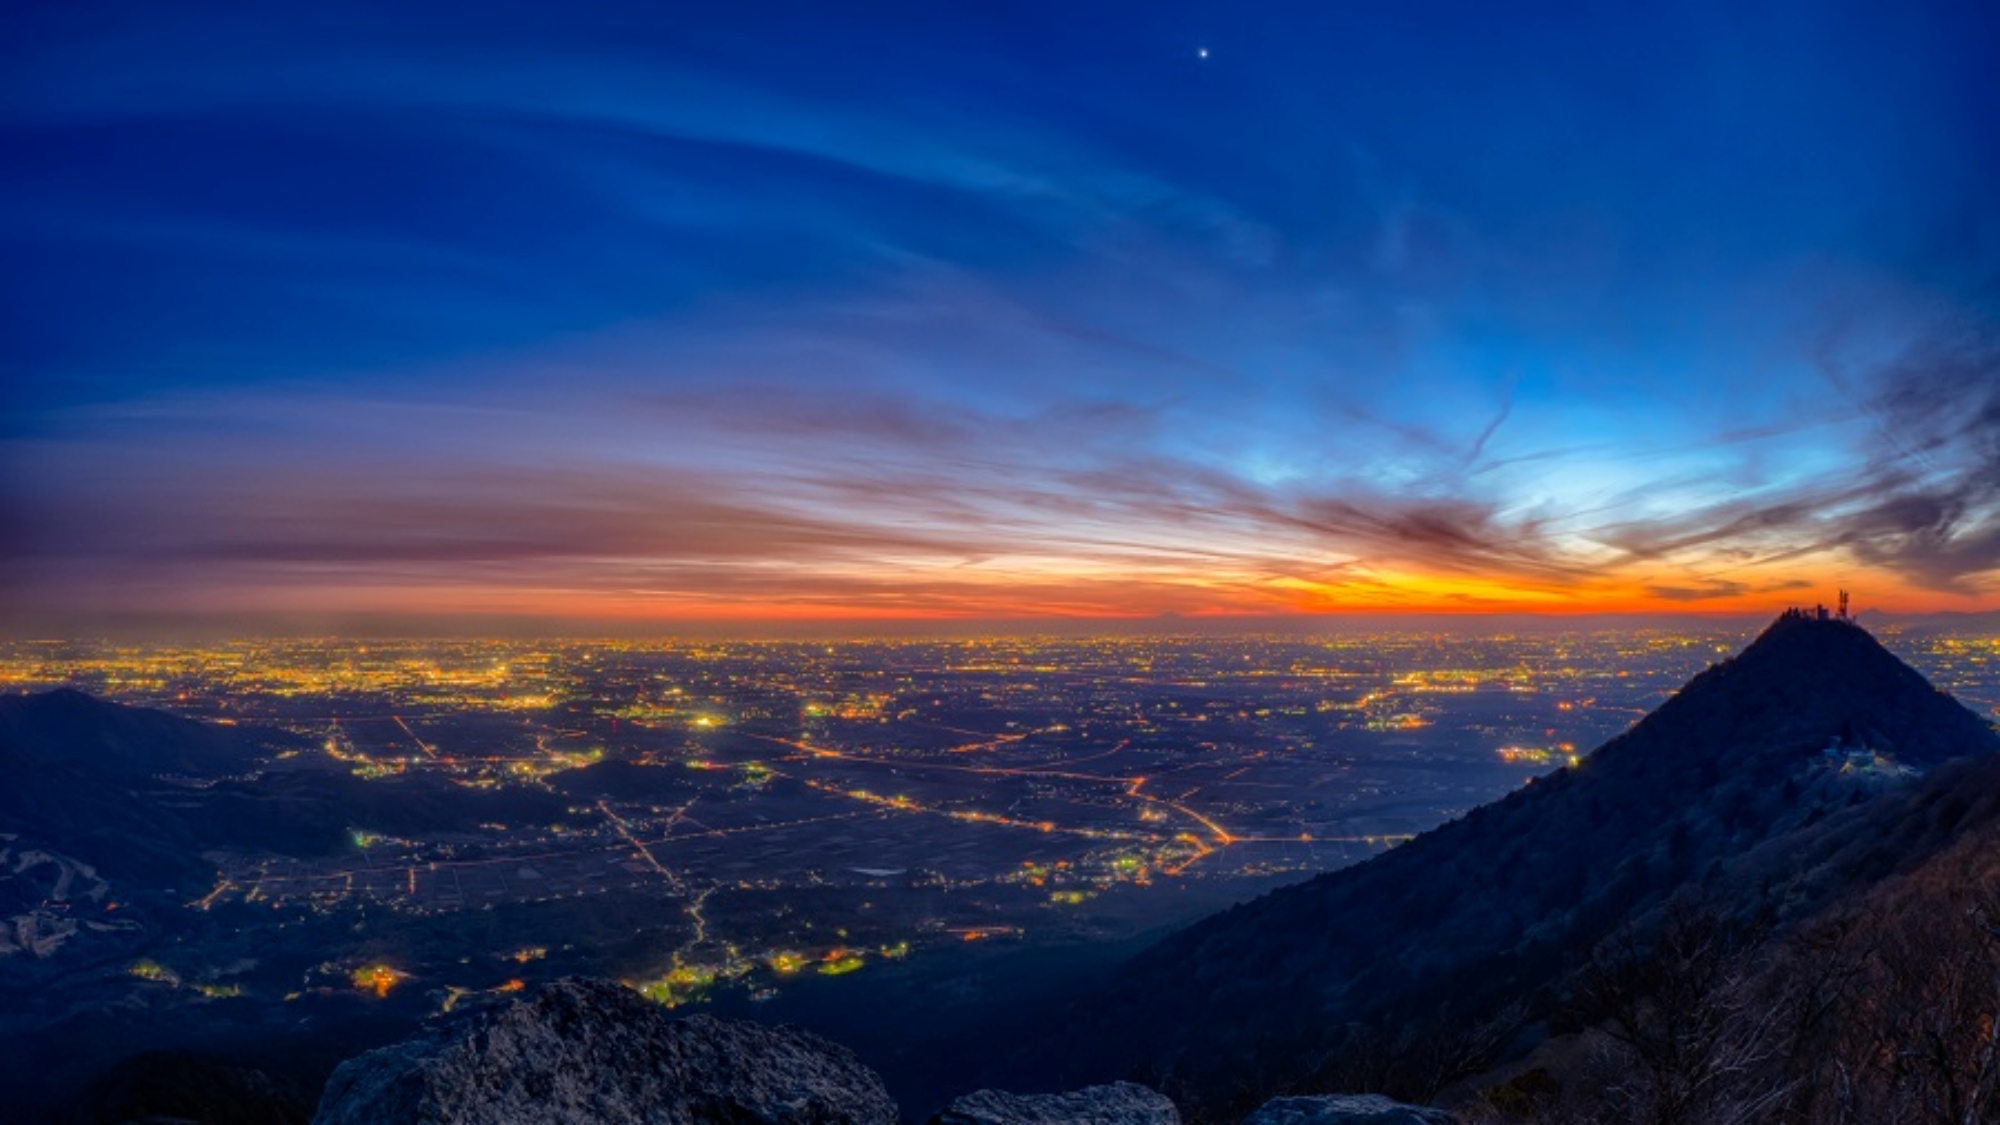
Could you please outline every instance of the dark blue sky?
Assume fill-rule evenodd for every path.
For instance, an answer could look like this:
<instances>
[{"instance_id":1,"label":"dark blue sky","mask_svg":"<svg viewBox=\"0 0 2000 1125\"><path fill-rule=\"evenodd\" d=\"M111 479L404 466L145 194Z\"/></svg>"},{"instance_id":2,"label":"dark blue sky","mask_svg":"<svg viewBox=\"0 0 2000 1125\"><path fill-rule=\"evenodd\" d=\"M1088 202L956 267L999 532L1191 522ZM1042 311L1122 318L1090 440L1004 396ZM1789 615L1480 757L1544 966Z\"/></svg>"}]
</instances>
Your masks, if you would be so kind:
<instances>
[{"instance_id":1,"label":"dark blue sky","mask_svg":"<svg viewBox=\"0 0 2000 1125\"><path fill-rule=\"evenodd\" d=\"M2000 132L2000 15L1980 4L591 4L587 5L38 5L8 14L0 40L0 250L8 264L0 498L9 612L40 623L73 611L486 613L691 618L1253 612L1371 608L1758 608L1845 579L1892 607L1992 607L2000 555Z\"/></svg>"}]
</instances>

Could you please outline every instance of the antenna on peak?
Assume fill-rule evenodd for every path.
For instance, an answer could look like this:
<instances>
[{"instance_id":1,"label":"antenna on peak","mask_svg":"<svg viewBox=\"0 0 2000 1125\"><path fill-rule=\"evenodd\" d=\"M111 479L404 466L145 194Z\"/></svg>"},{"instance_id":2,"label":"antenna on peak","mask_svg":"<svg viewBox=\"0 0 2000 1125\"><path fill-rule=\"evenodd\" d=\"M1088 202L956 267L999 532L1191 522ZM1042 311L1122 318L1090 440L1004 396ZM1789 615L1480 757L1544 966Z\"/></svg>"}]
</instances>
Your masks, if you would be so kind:
<instances>
[{"instance_id":1,"label":"antenna on peak","mask_svg":"<svg viewBox=\"0 0 2000 1125\"><path fill-rule=\"evenodd\" d=\"M1851 620L1849 609L1850 599L1849 593L1845 588L1838 590L1838 606L1837 617L1842 620Z\"/></svg>"}]
</instances>

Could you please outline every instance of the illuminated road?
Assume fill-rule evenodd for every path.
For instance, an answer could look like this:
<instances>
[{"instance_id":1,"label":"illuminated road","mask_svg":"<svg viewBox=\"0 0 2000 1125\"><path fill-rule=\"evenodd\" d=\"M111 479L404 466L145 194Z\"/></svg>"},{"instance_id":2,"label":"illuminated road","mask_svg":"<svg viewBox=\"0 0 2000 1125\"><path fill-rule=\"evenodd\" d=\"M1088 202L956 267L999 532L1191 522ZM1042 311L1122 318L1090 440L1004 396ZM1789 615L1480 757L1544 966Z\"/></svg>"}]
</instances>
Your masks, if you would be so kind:
<instances>
[{"instance_id":1,"label":"illuminated road","mask_svg":"<svg viewBox=\"0 0 2000 1125\"><path fill-rule=\"evenodd\" d=\"M440 756L434 748L414 732L400 715L393 715L393 720L423 752L434 760L438 760Z\"/></svg>"},{"instance_id":2,"label":"illuminated road","mask_svg":"<svg viewBox=\"0 0 2000 1125\"><path fill-rule=\"evenodd\" d=\"M1142 777L1121 777L1056 770L1040 767L997 767L961 766L917 760L891 760L839 752L798 741L746 732L748 737L783 745L814 757L914 771L937 770L994 776L1052 778L1123 786L1126 796L1178 812L1208 830L1217 846L1225 847L1237 841L1237 837L1211 818L1188 807L1179 801L1155 797L1139 792L1149 779ZM1016 823L1046 831L1039 822L1018 822L998 817L993 823ZM1081 835L1109 835L1091 830L1059 829ZM1109 838L1146 838L1141 835Z\"/></svg>"},{"instance_id":3,"label":"illuminated road","mask_svg":"<svg viewBox=\"0 0 2000 1125\"><path fill-rule=\"evenodd\" d=\"M612 825L617 833L634 848L636 853L647 866L667 879L677 892L685 894L686 888L679 876L660 863L648 846L635 837L622 819L612 812L606 801L598 800L596 807Z\"/></svg>"}]
</instances>

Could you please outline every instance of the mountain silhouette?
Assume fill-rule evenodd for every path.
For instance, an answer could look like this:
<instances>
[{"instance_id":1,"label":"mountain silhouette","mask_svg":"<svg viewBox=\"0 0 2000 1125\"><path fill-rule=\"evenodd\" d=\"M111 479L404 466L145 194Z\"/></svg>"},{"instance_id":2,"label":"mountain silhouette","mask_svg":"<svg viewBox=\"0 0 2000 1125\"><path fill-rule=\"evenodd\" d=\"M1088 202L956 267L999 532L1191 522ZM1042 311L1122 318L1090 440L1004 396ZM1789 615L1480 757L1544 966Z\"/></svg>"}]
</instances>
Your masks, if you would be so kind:
<instances>
[{"instance_id":1,"label":"mountain silhouette","mask_svg":"<svg viewBox=\"0 0 2000 1125\"><path fill-rule=\"evenodd\" d=\"M100 700L67 688L42 693L0 697L0 829L85 861L114 879L187 888L211 885L214 866L202 853L219 847L308 857L350 849L357 826L387 833L464 830L486 821L552 822L563 817L563 799L535 790L472 791L435 775L363 781L332 760L303 756L280 771L266 768L278 753L307 747L310 741L290 731L254 725L229 726L198 722L161 711Z\"/></svg>"},{"instance_id":2,"label":"mountain silhouette","mask_svg":"<svg viewBox=\"0 0 2000 1125\"><path fill-rule=\"evenodd\" d=\"M1280 890L1196 923L1129 961L1106 986L1072 1005L1044 1046L1027 1054L1026 1072L1075 1080L1138 1073L1200 1101L1261 1094L1307 1078L1371 1032L1427 1021L1464 1028L1553 989L1601 940L1691 884L1722 877L1729 861L1871 798L1906 777L1963 756L2000 749L1993 729L1848 621L1793 612L1778 619L1739 656L1700 673L1653 713L1582 760L1374 859Z\"/></svg>"},{"instance_id":3,"label":"mountain silhouette","mask_svg":"<svg viewBox=\"0 0 2000 1125\"><path fill-rule=\"evenodd\" d=\"M162 799L175 788L161 777L224 776L250 768L271 743L289 744L290 735L261 729L213 726L152 710L105 702L69 688L42 693L0 697L0 830L59 848L113 877L152 886L176 883L190 887L206 882L213 867L199 856L200 846L183 813Z\"/></svg>"},{"instance_id":4,"label":"mountain silhouette","mask_svg":"<svg viewBox=\"0 0 2000 1125\"><path fill-rule=\"evenodd\" d=\"M269 728L224 726L199 722L157 710L108 702L65 687L39 694L0 696L0 751L33 765L75 767L104 777L139 778L166 775L212 777L241 772L275 749L305 745L300 737Z\"/></svg>"}]
</instances>

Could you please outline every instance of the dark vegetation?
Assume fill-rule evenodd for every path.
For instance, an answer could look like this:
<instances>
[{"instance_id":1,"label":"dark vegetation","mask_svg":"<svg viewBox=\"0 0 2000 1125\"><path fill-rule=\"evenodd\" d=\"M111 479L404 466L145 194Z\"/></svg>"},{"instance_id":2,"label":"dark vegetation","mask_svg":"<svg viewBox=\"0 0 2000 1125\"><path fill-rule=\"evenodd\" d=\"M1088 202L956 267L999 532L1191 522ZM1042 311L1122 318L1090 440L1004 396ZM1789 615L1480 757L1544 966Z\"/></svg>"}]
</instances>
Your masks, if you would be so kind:
<instances>
[{"instance_id":1,"label":"dark vegetation","mask_svg":"<svg viewBox=\"0 0 2000 1125\"><path fill-rule=\"evenodd\" d=\"M1644 939L1631 929L1601 946L1581 976L1572 1016L1577 1030L1550 1042L1506 1081L1484 1089L1466 1115L1475 1125L1510 1122L1562 1125L1615 1121L1646 1125L1842 1125L1889 1121L1911 1125L1969 1125L2000 1120L2000 860L2000 762L1964 778L1978 820L1929 860L1831 906L1789 931L1742 920L1708 902L1677 902Z\"/></svg>"}]
</instances>

